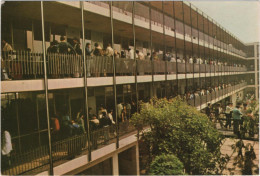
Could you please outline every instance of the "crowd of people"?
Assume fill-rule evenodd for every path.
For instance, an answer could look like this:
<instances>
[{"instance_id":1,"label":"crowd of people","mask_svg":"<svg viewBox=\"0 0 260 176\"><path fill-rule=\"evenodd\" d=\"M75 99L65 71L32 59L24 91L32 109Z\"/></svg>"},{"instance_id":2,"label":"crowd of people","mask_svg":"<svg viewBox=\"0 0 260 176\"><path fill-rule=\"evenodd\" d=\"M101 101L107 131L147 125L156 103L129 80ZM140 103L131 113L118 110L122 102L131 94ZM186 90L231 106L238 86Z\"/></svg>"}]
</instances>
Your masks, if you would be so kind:
<instances>
[{"instance_id":1,"label":"crowd of people","mask_svg":"<svg viewBox=\"0 0 260 176\"><path fill-rule=\"evenodd\" d=\"M220 84L217 86L210 86L206 88L204 88L198 89L194 91L192 90L188 91L184 94L183 99L188 100L186 101L190 100L194 100L197 97L207 95L214 92L221 90L225 90L223 89L230 87L239 83L244 83L245 81L246 80L242 80L238 82L234 82L227 84Z\"/></svg>"},{"instance_id":2,"label":"crowd of people","mask_svg":"<svg viewBox=\"0 0 260 176\"><path fill-rule=\"evenodd\" d=\"M108 43L106 48L102 48L98 43L94 43L94 49L91 49L91 45L90 43L86 43L85 51L87 56L115 56L115 58L119 58L134 59L134 54L136 58L136 59L143 60L162 60L171 62L186 63L194 64L192 63L198 64L221 65L225 66L244 67L245 67L245 65L234 63L229 63L220 61L216 59L203 59L199 57L191 57L183 58L179 57L175 58L175 54L170 52L166 52L165 55L161 53L155 52L145 54L139 50L134 51L133 47L126 50L117 51L116 49L113 49L110 43ZM80 46L80 42L78 38L74 38L72 44L69 44L71 43L65 41L65 37L61 35L60 39L60 43L59 44L56 40L52 42L51 42L50 46L47 50L48 53L58 53L73 54L82 55L82 51Z\"/></svg>"},{"instance_id":3,"label":"crowd of people","mask_svg":"<svg viewBox=\"0 0 260 176\"><path fill-rule=\"evenodd\" d=\"M248 133L249 137L254 137L256 125L256 121L257 119L254 115L253 111L250 106L251 102L256 100L255 99L254 95L248 94L247 94L243 103L241 102L237 102L235 107L232 102L227 103L226 107L221 106L220 102L213 107L210 103L209 103L207 107L205 109L205 113L211 121L213 121L216 123L220 123L221 128L232 129L233 129L233 133L237 135L239 137L245 137L245 133ZM224 116L225 118L226 123L225 124L222 122L223 118ZM233 127L232 124L232 120L233 122Z\"/></svg>"},{"instance_id":4,"label":"crowd of people","mask_svg":"<svg viewBox=\"0 0 260 176\"><path fill-rule=\"evenodd\" d=\"M83 55L82 48L86 49L85 50L86 56L106 56L111 57L113 56L118 59L120 58L134 60L135 58L138 60L147 60L160 61L160 60L164 61L181 63L198 64L218 65L238 67L245 67L245 65L234 63L221 61L217 59L203 59L200 57L196 57L188 56L185 58L181 56L177 56L172 52L167 51L166 53L153 51L152 53L144 53L140 50L136 50L132 47L125 49L121 49L121 51L117 51L117 49L113 48L109 42L103 49L98 42L93 45L87 42L85 47L81 47L80 39L75 37L71 40L67 41L65 36L60 36L60 43L56 40L52 41L47 49L47 54L54 53L78 55ZM13 47L4 40L2 40L2 52L9 52L13 51ZM6 75L7 69L4 65L3 59L2 62L2 80L6 80L10 79L10 75ZM28 53L30 53L30 49L28 47Z\"/></svg>"},{"instance_id":5,"label":"crowd of people","mask_svg":"<svg viewBox=\"0 0 260 176\"><path fill-rule=\"evenodd\" d=\"M53 141L56 141L77 135L86 134L87 132L87 121L86 116L81 109L75 117L70 117L69 112L62 114L58 112L55 114L51 115L51 121L52 137ZM106 144L109 139L109 135L110 133L115 135L115 131L109 131L109 127L115 125L116 118L113 109L107 109L101 104L96 115L90 107L89 109L89 125L90 131L92 135L91 138L94 149L97 146L96 143L99 137L103 136ZM136 104L134 101L125 103L119 102L117 106L116 106L118 121L123 122L130 120L132 114L134 114L137 110ZM101 128L102 134L98 134L94 132L99 130Z\"/></svg>"}]
</instances>

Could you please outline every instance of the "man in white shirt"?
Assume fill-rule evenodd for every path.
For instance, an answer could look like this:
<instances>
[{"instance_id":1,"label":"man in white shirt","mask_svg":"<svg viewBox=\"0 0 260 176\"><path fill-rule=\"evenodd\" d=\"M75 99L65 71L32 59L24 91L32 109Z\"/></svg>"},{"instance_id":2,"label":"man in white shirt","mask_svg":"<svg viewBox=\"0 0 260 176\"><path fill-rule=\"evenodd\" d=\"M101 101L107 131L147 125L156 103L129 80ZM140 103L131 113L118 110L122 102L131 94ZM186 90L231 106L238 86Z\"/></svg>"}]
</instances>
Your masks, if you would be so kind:
<instances>
[{"instance_id":1,"label":"man in white shirt","mask_svg":"<svg viewBox=\"0 0 260 176\"><path fill-rule=\"evenodd\" d=\"M225 110L226 120L226 124L225 126L227 129L228 125L230 129L231 127L231 120L233 108L232 106L234 105L232 103L228 103L228 106L226 106L226 112Z\"/></svg>"},{"instance_id":2,"label":"man in white shirt","mask_svg":"<svg viewBox=\"0 0 260 176\"><path fill-rule=\"evenodd\" d=\"M201 63L200 62L200 58L197 58L197 64Z\"/></svg>"},{"instance_id":3,"label":"man in white shirt","mask_svg":"<svg viewBox=\"0 0 260 176\"><path fill-rule=\"evenodd\" d=\"M201 92L201 96L204 96L204 89L202 89Z\"/></svg>"},{"instance_id":4,"label":"man in white shirt","mask_svg":"<svg viewBox=\"0 0 260 176\"><path fill-rule=\"evenodd\" d=\"M171 62L176 62L176 61L175 57L171 57L170 63Z\"/></svg>"},{"instance_id":5,"label":"man in white shirt","mask_svg":"<svg viewBox=\"0 0 260 176\"><path fill-rule=\"evenodd\" d=\"M113 111L112 110L108 110L108 114L107 115L111 121L113 125L114 124L115 124L114 120L113 119L113 115L112 117Z\"/></svg>"},{"instance_id":6,"label":"man in white shirt","mask_svg":"<svg viewBox=\"0 0 260 176\"><path fill-rule=\"evenodd\" d=\"M6 130L2 129L4 131L1 131L2 135L1 133L1 151L2 165L1 165L3 170L4 169L8 167L9 165L10 167L11 162L10 157L10 153L12 150L12 146L11 137L10 133ZM3 126L2 128L4 128Z\"/></svg>"},{"instance_id":7,"label":"man in white shirt","mask_svg":"<svg viewBox=\"0 0 260 176\"><path fill-rule=\"evenodd\" d=\"M138 50L136 50L136 54L137 54L139 60L144 60L145 58L143 53Z\"/></svg>"},{"instance_id":8,"label":"man in white shirt","mask_svg":"<svg viewBox=\"0 0 260 176\"><path fill-rule=\"evenodd\" d=\"M113 57L113 53L114 53L110 43L109 43L106 49L106 55L111 57L112 55Z\"/></svg>"},{"instance_id":9,"label":"man in white shirt","mask_svg":"<svg viewBox=\"0 0 260 176\"><path fill-rule=\"evenodd\" d=\"M130 49L128 49L129 54L128 55L129 59L133 59L134 61L134 54L135 54L133 49L128 48Z\"/></svg>"},{"instance_id":10,"label":"man in white shirt","mask_svg":"<svg viewBox=\"0 0 260 176\"><path fill-rule=\"evenodd\" d=\"M191 65L193 63L193 59L194 58L190 57L189 62Z\"/></svg>"},{"instance_id":11,"label":"man in white shirt","mask_svg":"<svg viewBox=\"0 0 260 176\"><path fill-rule=\"evenodd\" d=\"M119 103L117 106L117 113L118 119L121 119L122 118L121 114L122 116L123 107L122 103Z\"/></svg>"}]
</instances>

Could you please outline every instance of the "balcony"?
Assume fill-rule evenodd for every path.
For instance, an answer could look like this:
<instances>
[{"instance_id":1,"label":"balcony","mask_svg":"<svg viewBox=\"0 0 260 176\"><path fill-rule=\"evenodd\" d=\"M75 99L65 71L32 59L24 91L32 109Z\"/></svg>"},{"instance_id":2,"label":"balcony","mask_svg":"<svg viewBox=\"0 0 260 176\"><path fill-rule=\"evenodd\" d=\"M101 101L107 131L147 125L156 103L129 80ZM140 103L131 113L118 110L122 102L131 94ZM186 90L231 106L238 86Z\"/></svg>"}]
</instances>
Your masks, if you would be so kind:
<instances>
[{"instance_id":1,"label":"balcony","mask_svg":"<svg viewBox=\"0 0 260 176\"><path fill-rule=\"evenodd\" d=\"M194 64L175 62L167 62L160 60L152 61L149 59L141 60L137 60L137 68L136 67L134 60L122 58L115 58L116 72L116 84L130 84L135 83L135 71L137 70L137 82L140 83L156 81L174 80L179 79L201 78L232 75L245 74L249 73L245 67L237 67L218 65L198 64ZM43 54L41 53L13 52L12 54L4 53L2 57L3 59L2 64L5 68L2 75L7 75L11 80L6 81L3 79L1 83L1 93L15 92L36 91L44 90L44 73ZM83 73L83 57L79 55L65 54L46 54L47 64L48 89L51 90L69 88L75 88L84 87ZM113 61L112 57L102 56L87 56L86 64L88 84L88 87L113 85Z\"/></svg>"},{"instance_id":2,"label":"balcony","mask_svg":"<svg viewBox=\"0 0 260 176\"><path fill-rule=\"evenodd\" d=\"M75 134L72 136L64 138L61 137L61 134L56 134L53 130L51 134L52 138L52 160L54 164L54 168L69 161L89 154L89 147L93 153L98 150L111 145L115 146L116 140L116 128L115 124L110 126L99 129L91 129L90 136L90 143L88 143L87 137L86 133ZM48 145L44 144L39 147L35 147L24 152L14 151L12 152L10 157L11 163L10 167L5 168L2 170L2 174L9 175L17 175L24 174L28 175L34 174L41 173L49 169L49 160L50 158L48 150ZM214 103L241 90L246 87L246 83L240 83L205 95L196 97L192 100L187 100L188 104L194 106L198 109L202 109L206 107L206 104L210 102ZM128 120L119 123L119 145L121 140L125 139L129 136L133 135L137 133L134 127L130 125Z\"/></svg>"},{"instance_id":3,"label":"balcony","mask_svg":"<svg viewBox=\"0 0 260 176\"><path fill-rule=\"evenodd\" d=\"M79 157L89 154L88 148L90 148L92 152L96 151L106 146L116 143L116 125L110 125L112 126L102 128L100 129L92 130L90 134L90 143L88 143L87 138L87 133L79 134L75 134L72 136L65 138L60 137L63 134L56 134L52 131L52 160L55 167L62 164ZM7 168L3 168L1 172L5 175L32 175L43 172L49 169L49 161L50 157L49 154L48 145L42 145L42 146L28 150L24 152L14 151L11 153L10 158L11 165ZM136 134L135 128L129 124L128 119L124 122L119 122L119 142L127 137L132 134Z\"/></svg>"},{"instance_id":4,"label":"balcony","mask_svg":"<svg viewBox=\"0 0 260 176\"><path fill-rule=\"evenodd\" d=\"M199 45L203 46L204 41L205 43L205 47L212 48L216 49L214 50L222 51L231 55L239 57L244 59L246 56L245 52L242 51L233 47L232 45L228 47L228 44L212 38L213 37L201 32L197 32L199 31L193 27L193 31L191 36L190 32L190 28L191 28L189 25L185 24L185 34L186 40L197 44L193 41L198 40L198 35L200 39L204 38L203 36L205 35L205 38L210 38L209 39L208 41L201 40L199 41ZM173 30L176 30L176 37L181 36L180 39L183 39L184 34L183 23L180 21L176 19L176 29L173 24L174 23L174 19L165 12L165 13L152 9L151 12L152 16L151 23L156 28L161 29L165 28L166 32L166 33L170 34ZM144 23L149 23L150 19L149 18L149 9L148 5L145 5L139 2L135 3L135 18L143 22ZM128 8L127 10L127 5L122 5L114 3L113 6L113 11L122 15L129 17L133 16L132 15L131 5L128 5L129 10ZM92 1L88 2L89 4L99 6L105 10L109 10L109 4L106 2L99 2ZM163 27L163 13L165 16L165 24ZM193 7L193 4L192 7L196 12L198 10L197 9ZM156 31L162 33L162 30ZM214 46L213 44L213 40L214 40ZM154 31L153 26L152 28ZM204 18L206 18L205 15Z\"/></svg>"},{"instance_id":5,"label":"balcony","mask_svg":"<svg viewBox=\"0 0 260 176\"><path fill-rule=\"evenodd\" d=\"M176 67L176 62L168 62L160 60L156 61L150 61L150 58L145 60L137 60L137 75L162 75L166 74L169 75L178 73L179 74L208 73L223 75L224 74L231 74L244 73L248 70L244 67L236 67L220 65L197 64L183 63L178 62ZM6 73L14 80L24 80L39 79L44 77L43 53L14 52L10 54L4 52L2 64L5 68ZM78 55L66 54L47 54L47 73L49 79L62 78L78 78L83 77L83 57ZM88 77L108 77L113 75L113 62L112 57L102 56L88 56L86 65ZM122 58L115 58L116 70L116 76L132 76L135 74L136 66L134 60Z\"/></svg>"},{"instance_id":6,"label":"balcony","mask_svg":"<svg viewBox=\"0 0 260 176\"><path fill-rule=\"evenodd\" d=\"M207 103L209 103L213 104L220 100L221 100L241 90L247 86L247 83L245 82L239 84L227 87L223 89L214 91L210 93L206 94L202 96L195 96L195 98L193 99L186 99L187 103L192 106L196 107L198 109L202 109L206 107L207 105Z\"/></svg>"}]
</instances>

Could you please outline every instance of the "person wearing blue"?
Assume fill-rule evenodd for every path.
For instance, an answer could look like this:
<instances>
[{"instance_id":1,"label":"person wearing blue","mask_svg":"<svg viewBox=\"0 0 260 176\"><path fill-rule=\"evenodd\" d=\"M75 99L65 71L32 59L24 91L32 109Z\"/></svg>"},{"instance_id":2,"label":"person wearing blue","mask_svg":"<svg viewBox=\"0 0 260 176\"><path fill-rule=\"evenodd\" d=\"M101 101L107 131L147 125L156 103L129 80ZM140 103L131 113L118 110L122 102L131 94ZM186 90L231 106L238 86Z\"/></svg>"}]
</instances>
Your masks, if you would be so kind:
<instances>
[{"instance_id":1,"label":"person wearing blue","mask_svg":"<svg viewBox=\"0 0 260 176\"><path fill-rule=\"evenodd\" d=\"M233 111L232 116L234 121L233 125L234 125L233 131L234 129L234 134L240 135L239 134L239 125L241 120L241 116L242 114L239 108L241 107L238 105L233 109Z\"/></svg>"}]
</instances>

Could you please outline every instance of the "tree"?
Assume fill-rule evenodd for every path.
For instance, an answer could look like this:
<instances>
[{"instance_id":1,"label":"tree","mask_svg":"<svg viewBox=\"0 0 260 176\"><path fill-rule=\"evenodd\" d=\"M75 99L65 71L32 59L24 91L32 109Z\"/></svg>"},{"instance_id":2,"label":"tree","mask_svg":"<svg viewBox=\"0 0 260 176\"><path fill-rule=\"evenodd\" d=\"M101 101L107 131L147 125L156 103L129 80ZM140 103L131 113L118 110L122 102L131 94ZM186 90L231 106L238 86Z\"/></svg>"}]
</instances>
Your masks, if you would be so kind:
<instances>
[{"instance_id":1,"label":"tree","mask_svg":"<svg viewBox=\"0 0 260 176\"><path fill-rule=\"evenodd\" d=\"M154 160L151 164L150 169L150 175L184 175L183 169L184 169L183 163L174 155L170 154L166 155L167 154L161 154L163 155L156 156Z\"/></svg>"},{"instance_id":2,"label":"tree","mask_svg":"<svg viewBox=\"0 0 260 176\"><path fill-rule=\"evenodd\" d=\"M131 122L140 132L142 142L145 144L150 156L149 164L154 157L164 153L173 154L179 158L184 165L185 171L188 174L220 174L224 168L223 166L226 160L225 157L221 157L220 148L223 137L214 127L214 125L207 117L207 116L201 113L195 108L188 105L179 98L169 100L163 99L158 100L154 99L149 103L143 104L140 113L137 113L132 117ZM150 130L143 130L145 126L150 126Z\"/></svg>"}]
</instances>

